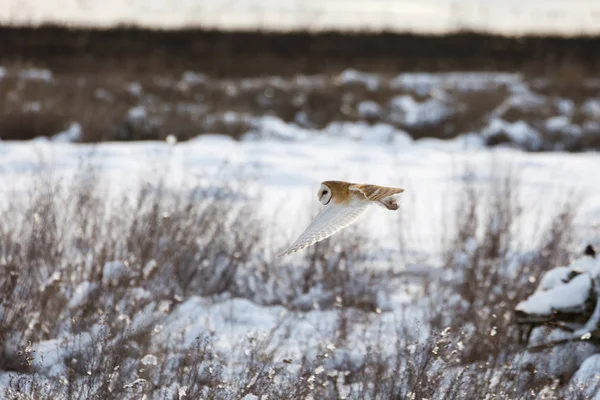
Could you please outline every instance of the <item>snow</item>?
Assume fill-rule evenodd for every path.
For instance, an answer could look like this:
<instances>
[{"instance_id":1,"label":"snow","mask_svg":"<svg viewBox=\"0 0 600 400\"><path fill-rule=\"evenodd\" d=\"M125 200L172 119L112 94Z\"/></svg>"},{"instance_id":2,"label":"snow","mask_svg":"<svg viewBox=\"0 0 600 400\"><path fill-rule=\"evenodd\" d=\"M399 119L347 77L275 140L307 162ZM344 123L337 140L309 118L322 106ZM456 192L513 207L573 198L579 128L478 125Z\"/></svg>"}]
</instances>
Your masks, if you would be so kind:
<instances>
[{"instance_id":1,"label":"snow","mask_svg":"<svg viewBox=\"0 0 600 400\"><path fill-rule=\"evenodd\" d=\"M393 144L396 146L410 145L413 141L411 137L407 132L398 129L391 125L382 123L378 123L371 125L361 122L352 123L350 122L332 122L324 129L318 132L322 135L337 138L344 138L354 140L358 142L369 143L376 145L381 144Z\"/></svg>"},{"instance_id":2,"label":"snow","mask_svg":"<svg viewBox=\"0 0 600 400\"><path fill-rule=\"evenodd\" d=\"M568 277L572 270L570 267L557 267L545 273L540 282L536 291L544 291L549 290L568 282Z\"/></svg>"},{"instance_id":3,"label":"snow","mask_svg":"<svg viewBox=\"0 0 600 400\"><path fill-rule=\"evenodd\" d=\"M541 144L541 137L538 131L529 125L527 122L520 120L513 123L508 122L500 118L492 118L487 126L481 132L484 137L489 139L501 134L505 134L513 142L534 150L540 148Z\"/></svg>"},{"instance_id":4,"label":"snow","mask_svg":"<svg viewBox=\"0 0 600 400\"><path fill-rule=\"evenodd\" d=\"M177 139L175 135L169 134L165 139L165 140L167 144L172 146L176 144L177 143Z\"/></svg>"},{"instance_id":5,"label":"snow","mask_svg":"<svg viewBox=\"0 0 600 400\"><path fill-rule=\"evenodd\" d=\"M600 119L600 99L592 98L594 99L588 99L582 104L581 109L584 115L588 116L589 118L596 119L596 120Z\"/></svg>"},{"instance_id":6,"label":"snow","mask_svg":"<svg viewBox=\"0 0 600 400\"><path fill-rule=\"evenodd\" d=\"M599 169L600 160L595 153L574 154L558 153L527 154L517 150L482 148L475 138L468 135L449 141L431 139L414 141L404 132L383 124L347 123L332 124L319 133L301 128L274 118L264 118L264 126L258 126L253 132L262 132L266 138L256 137L238 142L221 135L206 135L171 146L164 142L106 143L97 145L35 142L30 143L0 142L0 170L13 181L26 186L26 180L18 181L39 167L39 154L53 166L56 173L69 175L76 170L79 157L92 157L89 161L99 166L105 179L112 183L110 192L114 193L137 188L140 176L154 179L148 165L170 165L166 182L175 189L184 178L192 186L198 177L217 172L226 163L230 169L251 165L258 176L264 199L264 210L283 208L282 213L294 216L314 202L314 192L321 181L328 179L343 179L401 186L407 189L402 208L411 218L411 224L421 230L420 241L434 240L434 227L442 212L440 199L445 198L451 208L451 194L456 191L457 167L463 164L477 165L484 183L490 179L490 155L511 164L520 171L520 179L524 187L523 202L538 202L535 209L554 209L553 196L570 191L585 192L590 201L584 204L580 224L589 228L600 221L600 209L593 200L599 198L598 186L589 178L589 172ZM375 225L388 226L386 210L372 210L364 222L365 226ZM107 278L124 265L119 263L105 265ZM378 229L375 233L377 239L385 238L386 232Z\"/></svg>"},{"instance_id":7,"label":"snow","mask_svg":"<svg viewBox=\"0 0 600 400\"><path fill-rule=\"evenodd\" d=\"M139 97L142 93L143 90L141 84L138 82L131 82L127 87L128 92L134 96Z\"/></svg>"},{"instance_id":8,"label":"snow","mask_svg":"<svg viewBox=\"0 0 600 400\"><path fill-rule=\"evenodd\" d=\"M524 312L528 314L544 316L550 315L554 310L558 311L567 312L582 309L590 296L595 296L592 290L592 280L600 278L600 259L584 256L575 260L568 266L557 267L545 273L541 280L535 292L527 299L521 302L517 305L516 310Z\"/></svg>"},{"instance_id":9,"label":"snow","mask_svg":"<svg viewBox=\"0 0 600 400\"><path fill-rule=\"evenodd\" d=\"M412 91L421 96L431 93L435 88L440 88L456 90L460 92L468 92L481 91L491 88L512 87L518 84L522 86L522 75L513 73L457 72L452 73L441 73L437 74L423 73L402 73L393 78L390 84L391 88Z\"/></svg>"},{"instance_id":10,"label":"snow","mask_svg":"<svg viewBox=\"0 0 600 400\"><path fill-rule=\"evenodd\" d=\"M190 85L196 85L204 83L208 81L208 77L204 74L202 73L198 73L191 71L185 71L182 75L181 80L187 84Z\"/></svg>"},{"instance_id":11,"label":"snow","mask_svg":"<svg viewBox=\"0 0 600 400\"><path fill-rule=\"evenodd\" d=\"M31 68L29 69L24 69L20 70L19 75L20 79L31 80L37 80L41 81L50 82L53 80L53 75L51 71L46 69Z\"/></svg>"},{"instance_id":12,"label":"snow","mask_svg":"<svg viewBox=\"0 0 600 400\"><path fill-rule=\"evenodd\" d=\"M120 278L128 275L127 266L123 262L119 261L113 261L105 263L103 270L103 283L109 283L116 280L120 279Z\"/></svg>"},{"instance_id":13,"label":"snow","mask_svg":"<svg viewBox=\"0 0 600 400\"><path fill-rule=\"evenodd\" d=\"M516 310L524 312L528 314L544 316L543 315L549 316L555 310L563 312L581 308L589 296L592 283L591 277L586 274L576 277L567 283L546 291L538 292L525 301L521 302L517 305Z\"/></svg>"},{"instance_id":14,"label":"snow","mask_svg":"<svg viewBox=\"0 0 600 400\"><path fill-rule=\"evenodd\" d=\"M338 79L340 83L346 85L350 84L359 83L365 85L368 89L372 90L376 90L379 84L379 76L375 74L371 74L357 71L352 69L346 69L339 75Z\"/></svg>"},{"instance_id":15,"label":"snow","mask_svg":"<svg viewBox=\"0 0 600 400\"><path fill-rule=\"evenodd\" d=\"M546 128L550 131L559 131L563 129L569 125L570 124L570 120L568 116L560 116L552 117L546 120Z\"/></svg>"},{"instance_id":16,"label":"snow","mask_svg":"<svg viewBox=\"0 0 600 400\"><path fill-rule=\"evenodd\" d=\"M244 140L271 139L276 139L289 141L304 140L309 136L311 132L294 124L288 124L277 117L273 116L265 116L255 121L254 125L256 126L255 130L250 131L243 136Z\"/></svg>"},{"instance_id":17,"label":"snow","mask_svg":"<svg viewBox=\"0 0 600 400\"><path fill-rule=\"evenodd\" d=\"M426 125L435 124L451 117L454 111L442 102L434 98L431 98L423 102L416 102L411 95L401 95L391 99L390 103L392 110L392 120L397 123L405 125L409 127L420 127Z\"/></svg>"},{"instance_id":18,"label":"snow","mask_svg":"<svg viewBox=\"0 0 600 400\"><path fill-rule=\"evenodd\" d=\"M588 134L597 135L600 130L600 122L594 121L586 121L583 126L583 131Z\"/></svg>"},{"instance_id":19,"label":"snow","mask_svg":"<svg viewBox=\"0 0 600 400\"><path fill-rule=\"evenodd\" d=\"M86 302L89 296L97 287L96 283L91 283L87 281L83 281L76 287L74 292L69 302L69 308L76 308L80 306Z\"/></svg>"},{"instance_id":20,"label":"snow","mask_svg":"<svg viewBox=\"0 0 600 400\"><path fill-rule=\"evenodd\" d=\"M516 82L506 87L512 92L510 96L501 103L492 113L493 116L500 118L504 116L509 110L518 110L521 112L538 112L543 109L550 107L549 100L542 95L535 93L522 81L520 82Z\"/></svg>"},{"instance_id":21,"label":"snow","mask_svg":"<svg viewBox=\"0 0 600 400\"><path fill-rule=\"evenodd\" d=\"M142 120L146 118L148 113L147 112L146 108L143 106L139 105L132 108L128 111L128 118L133 121Z\"/></svg>"},{"instance_id":22,"label":"snow","mask_svg":"<svg viewBox=\"0 0 600 400\"><path fill-rule=\"evenodd\" d=\"M597 390L600 385L600 353L589 357L583 362L571 380L571 385L580 390L581 390L582 394L591 399L600 399L600 394Z\"/></svg>"},{"instance_id":23,"label":"snow","mask_svg":"<svg viewBox=\"0 0 600 400\"><path fill-rule=\"evenodd\" d=\"M375 117L379 115L381 111L381 108L376 102L369 100L363 101L358 104L358 111L359 115L363 118Z\"/></svg>"},{"instance_id":24,"label":"snow","mask_svg":"<svg viewBox=\"0 0 600 400\"><path fill-rule=\"evenodd\" d=\"M53 136L51 140L55 142L76 142L80 140L82 135L82 128L80 124L76 122L72 122L66 130L60 132Z\"/></svg>"},{"instance_id":25,"label":"snow","mask_svg":"<svg viewBox=\"0 0 600 400\"><path fill-rule=\"evenodd\" d=\"M562 114L566 114L568 116L572 116L573 113L575 109L575 104L573 100L569 99L558 99L556 103L559 110Z\"/></svg>"}]
</instances>

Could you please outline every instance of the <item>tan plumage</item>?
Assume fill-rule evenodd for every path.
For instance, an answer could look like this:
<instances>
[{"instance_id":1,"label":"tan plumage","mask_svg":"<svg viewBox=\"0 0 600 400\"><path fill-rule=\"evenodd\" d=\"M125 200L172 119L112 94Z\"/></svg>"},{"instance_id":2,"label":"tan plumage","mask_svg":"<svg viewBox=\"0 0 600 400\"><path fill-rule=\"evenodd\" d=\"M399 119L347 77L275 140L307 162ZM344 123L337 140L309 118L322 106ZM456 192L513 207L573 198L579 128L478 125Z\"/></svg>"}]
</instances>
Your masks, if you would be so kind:
<instances>
[{"instance_id":1,"label":"tan plumage","mask_svg":"<svg viewBox=\"0 0 600 400\"><path fill-rule=\"evenodd\" d=\"M353 184L350 186L350 190L355 190L361 192L365 196L367 200L372 201L379 202L385 207L391 210L397 210L398 206L395 199L385 199L391 196L401 193L405 190L401 188L387 187L375 185L367 184Z\"/></svg>"},{"instance_id":2,"label":"tan plumage","mask_svg":"<svg viewBox=\"0 0 600 400\"><path fill-rule=\"evenodd\" d=\"M403 192L402 188L387 187L369 184L359 184L341 181L324 181L319 189L318 194L319 201L325 206L300 236L290 247L279 255L282 256L300 250L326 238L355 222L369 204L376 204L390 210L395 210L399 208L394 196Z\"/></svg>"}]
</instances>

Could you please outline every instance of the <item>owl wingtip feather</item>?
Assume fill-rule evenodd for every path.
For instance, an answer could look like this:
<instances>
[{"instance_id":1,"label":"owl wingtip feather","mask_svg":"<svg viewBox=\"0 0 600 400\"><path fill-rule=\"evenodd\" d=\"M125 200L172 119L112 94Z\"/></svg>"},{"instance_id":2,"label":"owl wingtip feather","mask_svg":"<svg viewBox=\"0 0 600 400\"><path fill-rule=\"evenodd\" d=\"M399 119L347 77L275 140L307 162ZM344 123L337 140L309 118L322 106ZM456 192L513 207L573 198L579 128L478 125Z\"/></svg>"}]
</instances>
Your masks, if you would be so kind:
<instances>
[{"instance_id":1,"label":"owl wingtip feather","mask_svg":"<svg viewBox=\"0 0 600 400\"><path fill-rule=\"evenodd\" d=\"M294 248L289 248L281 252L276 256L281 257L282 257L289 254L293 253L299 250L300 249Z\"/></svg>"}]
</instances>

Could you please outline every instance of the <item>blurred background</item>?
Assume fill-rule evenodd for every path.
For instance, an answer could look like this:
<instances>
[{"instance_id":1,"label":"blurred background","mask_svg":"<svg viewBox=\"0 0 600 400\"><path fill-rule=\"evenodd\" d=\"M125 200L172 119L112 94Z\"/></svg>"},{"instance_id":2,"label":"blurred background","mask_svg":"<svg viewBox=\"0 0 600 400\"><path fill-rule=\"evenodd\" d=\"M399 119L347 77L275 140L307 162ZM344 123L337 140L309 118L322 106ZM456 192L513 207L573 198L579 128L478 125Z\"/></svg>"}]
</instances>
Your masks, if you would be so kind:
<instances>
[{"instance_id":1,"label":"blurred background","mask_svg":"<svg viewBox=\"0 0 600 400\"><path fill-rule=\"evenodd\" d=\"M170 133L182 141L203 133L225 133L237 139L251 131L266 134L264 117L302 128L324 130L334 122L363 121L369 124L383 123L406 131L412 137L452 138L473 132L488 145L511 144L527 150L581 150L598 148L600 104L596 98L600 84L596 74L599 63L600 4L590 0L562 1L479 1L475 0L373 1L187 1L167 2L21 1L6 0L0 10L1 78L0 136L4 139L25 139L71 132L72 141L93 142L112 140L163 139ZM463 78L449 74L414 79L398 73L450 72L476 72ZM505 72L513 75L483 76L482 72Z\"/></svg>"}]
</instances>

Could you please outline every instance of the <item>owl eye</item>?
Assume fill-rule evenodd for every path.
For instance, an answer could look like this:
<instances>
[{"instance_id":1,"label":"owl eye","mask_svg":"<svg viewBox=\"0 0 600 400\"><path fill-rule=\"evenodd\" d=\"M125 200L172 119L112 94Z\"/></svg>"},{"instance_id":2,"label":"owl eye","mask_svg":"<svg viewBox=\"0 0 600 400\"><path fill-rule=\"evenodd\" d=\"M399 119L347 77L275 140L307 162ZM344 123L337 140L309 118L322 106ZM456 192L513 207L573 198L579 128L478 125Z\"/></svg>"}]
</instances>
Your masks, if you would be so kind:
<instances>
[{"instance_id":1,"label":"owl eye","mask_svg":"<svg viewBox=\"0 0 600 400\"><path fill-rule=\"evenodd\" d=\"M325 190L323 190L321 193L322 197L323 196L328 192Z\"/></svg>"}]
</instances>

